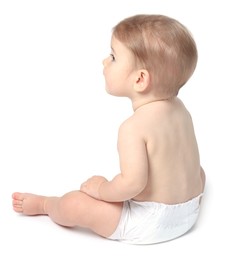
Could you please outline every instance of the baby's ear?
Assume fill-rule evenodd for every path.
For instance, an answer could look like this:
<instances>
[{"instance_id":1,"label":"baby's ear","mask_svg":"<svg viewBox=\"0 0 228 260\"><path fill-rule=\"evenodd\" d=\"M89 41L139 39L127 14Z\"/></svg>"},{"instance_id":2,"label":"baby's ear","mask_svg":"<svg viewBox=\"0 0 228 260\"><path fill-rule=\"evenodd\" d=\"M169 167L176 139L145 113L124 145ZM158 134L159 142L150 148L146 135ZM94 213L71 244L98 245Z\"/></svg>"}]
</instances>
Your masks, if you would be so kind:
<instances>
[{"instance_id":1,"label":"baby's ear","mask_svg":"<svg viewBox=\"0 0 228 260\"><path fill-rule=\"evenodd\" d=\"M143 69L136 71L136 78L134 84L134 89L135 91L140 93L147 92L149 90L150 86L150 75L148 71Z\"/></svg>"}]
</instances>

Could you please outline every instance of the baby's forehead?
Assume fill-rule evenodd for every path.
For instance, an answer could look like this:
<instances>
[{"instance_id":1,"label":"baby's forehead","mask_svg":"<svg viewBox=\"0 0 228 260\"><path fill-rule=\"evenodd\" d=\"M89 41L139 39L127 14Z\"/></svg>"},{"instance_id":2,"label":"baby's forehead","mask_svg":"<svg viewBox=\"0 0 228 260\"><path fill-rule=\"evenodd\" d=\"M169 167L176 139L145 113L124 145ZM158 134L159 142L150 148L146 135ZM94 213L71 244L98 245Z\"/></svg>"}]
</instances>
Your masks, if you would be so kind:
<instances>
[{"instance_id":1,"label":"baby's forehead","mask_svg":"<svg viewBox=\"0 0 228 260\"><path fill-rule=\"evenodd\" d=\"M115 37L116 36L112 34L111 39L111 45L113 48L113 45L117 45L122 43Z\"/></svg>"},{"instance_id":2,"label":"baby's forehead","mask_svg":"<svg viewBox=\"0 0 228 260\"><path fill-rule=\"evenodd\" d=\"M113 50L113 51L117 52L117 51L121 52L122 51L131 53L130 52L129 48L127 48L127 46L119 40L113 35L111 38L111 47Z\"/></svg>"}]
</instances>

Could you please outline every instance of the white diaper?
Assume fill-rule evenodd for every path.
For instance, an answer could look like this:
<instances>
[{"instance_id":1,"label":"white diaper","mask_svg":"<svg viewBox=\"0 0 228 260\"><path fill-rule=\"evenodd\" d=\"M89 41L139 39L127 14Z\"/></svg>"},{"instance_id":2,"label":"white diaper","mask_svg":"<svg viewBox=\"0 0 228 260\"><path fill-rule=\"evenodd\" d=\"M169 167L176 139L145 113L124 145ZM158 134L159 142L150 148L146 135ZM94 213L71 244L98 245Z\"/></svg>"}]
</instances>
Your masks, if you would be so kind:
<instances>
[{"instance_id":1,"label":"white diaper","mask_svg":"<svg viewBox=\"0 0 228 260\"><path fill-rule=\"evenodd\" d=\"M200 195L184 203L169 205L161 203L153 202L138 202L133 200L125 201L123 207L122 213L119 224L117 228L113 234L108 239L117 240L132 244L150 244L162 242L170 240L178 237L182 235L192 228L196 222L199 214L200 204L200 200L203 194Z\"/></svg>"}]
</instances>

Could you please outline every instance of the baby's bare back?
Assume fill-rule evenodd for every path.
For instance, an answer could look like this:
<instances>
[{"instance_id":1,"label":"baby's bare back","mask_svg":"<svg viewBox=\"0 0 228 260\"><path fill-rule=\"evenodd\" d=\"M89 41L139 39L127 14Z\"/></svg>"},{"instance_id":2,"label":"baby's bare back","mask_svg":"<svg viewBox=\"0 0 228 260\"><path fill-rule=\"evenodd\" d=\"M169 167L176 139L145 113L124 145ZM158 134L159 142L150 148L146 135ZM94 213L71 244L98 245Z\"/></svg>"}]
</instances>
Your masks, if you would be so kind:
<instances>
[{"instance_id":1,"label":"baby's bare back","mask_svg":"<svg viewBox=\"0 0 228 260\"><path fill-rule=\"evenodd\" d=\"M200 194L203 190L203 185L200 172L201 171L199 155L197 143L195 136L192 120L190 115L181 101L177 98L171 100L152 103L140 108L134 115L134 120L138 121L139 132L142 133L142 138L145 143L145 146L147 150L149 171L148 181L145 189L133 199L135 200L146 201L154 201L169 204L174 204L184 202Z\"/></svg>"}]
</instances>

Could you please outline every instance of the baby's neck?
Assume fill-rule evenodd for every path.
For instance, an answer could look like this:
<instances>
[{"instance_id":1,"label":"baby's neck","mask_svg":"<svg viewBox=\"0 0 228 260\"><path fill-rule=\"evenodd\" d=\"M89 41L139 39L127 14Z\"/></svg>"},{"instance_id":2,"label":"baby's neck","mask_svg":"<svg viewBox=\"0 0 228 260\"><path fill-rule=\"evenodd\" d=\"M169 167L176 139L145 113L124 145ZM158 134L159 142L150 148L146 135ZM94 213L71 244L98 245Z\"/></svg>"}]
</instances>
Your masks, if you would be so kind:
<instances>
[{"instance_id":1,"label":"baby's neck","mask_svg":"<svg viewBox=\"0 0 228 260\"><path fill-rule=\"evenodd\" d=\"M132 101L132 105L134 112L140 108L141 108L148 105L152 104L156 102L161 102L170 101L175 98L177 97L162 98L158 98L154 97L146 100L138 100Z\"/></svg>"}]
</instances>

